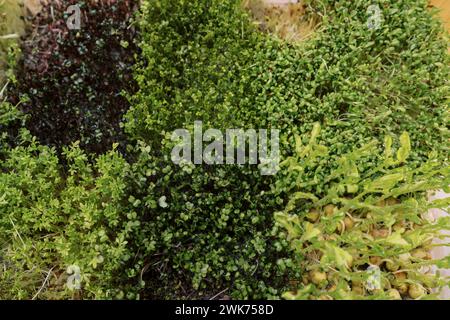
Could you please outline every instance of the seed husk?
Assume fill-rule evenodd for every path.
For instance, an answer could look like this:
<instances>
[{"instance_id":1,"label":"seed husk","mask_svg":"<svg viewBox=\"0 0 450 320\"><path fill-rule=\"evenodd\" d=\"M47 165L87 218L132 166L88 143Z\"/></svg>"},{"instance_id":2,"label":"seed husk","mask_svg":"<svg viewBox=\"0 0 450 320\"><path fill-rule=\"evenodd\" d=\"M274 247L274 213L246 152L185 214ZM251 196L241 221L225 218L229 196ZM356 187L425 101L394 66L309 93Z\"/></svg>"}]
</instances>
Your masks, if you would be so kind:
<instances>
[{"instance_id":1,"label":"seed husk","mask_svg":"<svg viewBox=\"0 0 450 320\"><path fill-rule=\"evenodd\" d=\"M317 222L318 218L319 220L320 215L319 211L317 209L311 208L306 217L307 219L308 220L313 223Z\"/></svg>"},{"instance_id":2,"label":"seed husk","mask_svg":"<svg viewBox=\"0 0 450 320\"><path fill-rule=\"evenodd\" d=\"M338 240L338 236L336 234L333 234L325 236L325 238L324 239L328 241L336 241Z\"/></svg>"},{"instance_id":3,"label":"seed husk","mask_svg":"<svg viewBox=\"0 0 450 320\"><path fill-rule=\"evenodd\" d=\"M354 223L353 219L347 216L347 217L344 218L345 229L348 230L352 229L354 225Z\"/></svg>"},{"instance_id":4,"label":"seed husk","mask_svg":"<svg viewBox=\"0 0 450 320\"><path fill-rule=\"evenodd\" d=\"M327 289L329 293L330 292L334 292L337 288L337 285L334 283Z\"/></svg>"},{"instance_id":5,"label":"seed husk","mask_svg":"<svg viewBox=\"0 0 450 320\"><path fill-rule=\"evenodd\" d=\"M386 205L386 201L384 200L380 200L375 204L380 207L385 207Z\"/></svg>"},{"instance_id":6,"label":"seed husk","mask_svg":"<svg viewBox=\"0 0 450 320\"><path fill-rule=\"evenodd\" d=\"M411 257L410 253L406 253L399 255L399 260L403 262L407 262L409 261Z\"/></svg>"},{"instance_id":7,"label":"seed husk","mask_svg":"<svg viewBox=\"0 0 450 320\"><path fill-rule=\"evenodd\" d=\"M413 284L409 286L408 295L413 299L417 299L425 295L426 293L425 289L423 287L416 284Z\"/></svg>"},{"instance_id":8,"label":"seed husk","mask_svg":"<svg viewBox=\"0 0 450 320\"><path fill-rule=\"evenodd\" d=\"M373 229L371 233L374 238L385 238L389 236L389 230L387 229Z\"/></svg>"},{"instance_id":9,"label":"seed husk","mask_svg":"<svg viewBox=\"0 0 450 320\"><path fill-rule=\"evenodd\" d=\"M357 285L353 284L352 287L352 291L357 294L360 295L364 295L364 289L362 285Z\"/></svg>"},{"instance_id":10,"label":"seed husk","mask_svg":"<svg viewBox=\"0 0 450 320\"><path fill-rule=\"evenodd\" d=\"M397 280L406 280L407 276L407 273L405 272L399 272L394 274Z\"/></svg>"},{"instance_id":11,"label":"seed husk","mask_svg":"<svg viewBox=\"0 0 450 320\"><path fill-rule=\"evenodd\" d=\"M426 258L428 254L428 252L422 249L417 249L413 251L412 254L413 257L419 259L426 259Z\"/></svg>"},{"instance_id":12,"label":"seed husk","mask_svg":"<svg viewBox=\"0 0 450 320\"><path fill-rule=\"evenodd\" d=\"M393 230L397 232L398 231L403 231L401 232L402 234L405 230L405 226L403 221L402 221L395 223L392 228L394 229Z\"/></svg>"},{"instance_id":13,"label":"seed husk","mask_svg":"<svg viewBox=\"0 0 450 320\"><path fill-rule=\"evenodd\" d=\"M373 256L369 258L370 264L378 266L380 266L382 262L382 258L378 256Z\"/></svg>"},{"instance_id":14,"label":"seed husk","mask_svg":"<svg viewBox=\"0 0 450 320\"><path fill-rule=\"evenodd\" d=\"M388 198L385 203L390 206L395 205L400 203L401 202L397 199L390 197L392 198Z\"/></svg>"},{"instance_id":15,"label":"seed husk","mask_svg":"<svg viewBox=\"0 0 450 320\"><path fill-rule=\"evenodd\" d=\"M324 206L324 211L327 216L331 216L334 212L336 208L337 207L331 204Z\"/></svg>"},{"instance_id":16,"label":"seed husk","mask_svg":"<svg viewBox=\"0 0 450 320\"><path fill-rule=\"evenodd\" d=\"M388 294L388 297L393 300L402 300L402 299L401 295L399 291L395 289L390 289L387 294Z\"/></svg>"},{"instance_id":17,"label":"seed husk","mask_svg":"<svg viewBox=\"0 0 450 320\"><path fill-rule=\"evenodd\" d=\"M398 264L392 261L387 261L386 263L386 267L389 271L393 272L397 271L400 267Z\"/></svg>"},{"instance_id":18,"label":"seed husk","mask_svg":"<svg viewBox=\"0 0 450 320\"><path fill-rule=\"evenodd\" d=\"M333 298L329 295L320 295L318 299L319 300L333 300Z\"/></svg>"},{"instance_id":19,"label":"seed husk","mask_svg":"<svg viewBox=\"0 0 450 320\"><path fill-rule=\"evenodd\" d=\"M406 295L408 292L409 287L408 284L404 283L401 283L395 286L398 291L401 295Z\"/></svg>"},{"instance_id":20,"label":"seed husk","mask_svg":"<svg viewBox=\"0 0 450 320\"><path fill-rule=\"evenodd\" d=\"M311 282L317 285L321 285L325 283L327 279L327 274L324 272L323 272L316 270L312 270L314 271L310 271L310 276Z\"/></svg>"}]
</instances>

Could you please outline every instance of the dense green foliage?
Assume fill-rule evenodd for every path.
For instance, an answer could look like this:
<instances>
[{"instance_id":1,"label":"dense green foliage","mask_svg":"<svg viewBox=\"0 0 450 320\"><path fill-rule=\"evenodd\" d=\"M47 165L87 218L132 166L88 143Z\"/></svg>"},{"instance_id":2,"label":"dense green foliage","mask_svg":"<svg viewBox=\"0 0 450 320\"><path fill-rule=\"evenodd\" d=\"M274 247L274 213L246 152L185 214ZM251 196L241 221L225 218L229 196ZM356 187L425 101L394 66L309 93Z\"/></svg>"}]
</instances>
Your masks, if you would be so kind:
<instances>
[{"instance_id":1,"label":"dense green foliage","mask_svg":"<svg viewBox=\"0 0 450 320\"><path fill-rule=\"evenodd\" d=\"M152 173L149 180L143 172L136 189L144 192L139 199L149 207L149 233L165 253L168 277L181 270L177 281L191 272L195 290L203 277L203 285L218 288L228 288L222 281L232 279L236 297L260 297L266 290L253 284L260 280L269 285L276 278L273 264L279 256L272 251L275 247L282 253L286 243L274 241L271 231L273 223L269 216L284 201L286 186L275 183L274 179L260 176L256 168L210 166L178 167L170 163L170 131L179 128L192 128L194 120L201 120L207 128L278 128L282 130L283 151L289 155L294 135L308 133L317 120L324 125L320 139L329 149L330 158L324 158L314 170L304 172L301 177L308 190L323 192L330 187L326 179L335 164L334 158L387 133L399 134L404 130L410 131L413 144L410 165L420 163L434 147L444 153L447 147L445 121L448 69L441 63L446 60L444 43L439 38L439 26L424 9L426 1L380 1L384 19L380 30L367 29L366 1L330 2L326 9L327 15L313 40L303 44L285 43L259 33L250 26L234 1L189 2L155 1L143 3L141 20L143 64L136 72L140 90L133 98L126 128L130 136L148 145L153 156L146 164ZM377 165L375 154L359 165L362 171ZM163 208L152 205L160 197L166 197L168 206ZM312 1L313 10L326 10ZM161 175L156 168L164 168Z\"/></svg>"},{"instance_id":2,"label":"dense green foliage","mask_svg":"<svg viewBox=\"0 0 450 320\"><path fill-rule=\"evenodd\" d=\"M134 33L128 29L129 8L117 20L103 20L110 10L86 11L93 17L81 34L69 32L59 41L53 33L37 33L43 47L56 42L54 54L31 50L32 43L25 43L24 57L16 72L16 82L9 93L11 103L2 102L0 112L0 265L0 297L25 298L211 298L225 294L237 298L275 298L292 289L301 291L284 297L310 298L325 294L323 285L301 287L297 281L313 266L305 256L314 249L325 252L320 272L336 265L336 252L348 259L347 250L351 251L355 269L338 271L342 281L332 298L353 298L348 287L372 256L395 260L398 255L420 248L437 229L449 227L446 219L433 226L418 216L432 205L426 204L422 192L444 185L447 177L448 129L449 66L440 24L425 10L426 0L372 1L380 6L383 18L379 30L367 28L367 1L308 0L306 11L322 18L313 38L303 43L289 43L260 32L236 0L191 1L143 0L138 17L139 49L133 43ZM277 176L262 176L257 165L176 165L170 160L173 130L183 128L190 130L199 119L205 129L280 129L283 164ZM329 203L337 208L315 227L328 238L308 237L309 248L295 247L305 232L297 230L312 207L321 210ZM364 233L393 226L397 222L416 225L397 234L392 247L385 247L387 239L352 240ZM349 210L360 220L352 231L337 238L329 238ZM377 142L390 136L402 138L391 147L402 150L397 160L381 156L386 149ZM70 291L65 283L74 264L81 269L81 290ZM416 273L417 259L407 281L429 287L443 283L431 283ZM315 134L313 146L301 157L304 144L311 146L309 133L321 123L321 135ZM140 50L134 73L135 84L128 77L130 59ZM377 209L375 202L394 197L402 203ZM124 136L128 142L124 158L111 143L122 142ZM130 104L123 126L124 134L119 131L120 116ZM33 57L39 60L43 69L26 67ZM122 89L129 91L128 102L118 97ZM125 59L124 70L115 70L121 57ZM102 155L91 155L83 150L106 152ZM369 298L387 297L380 291ZM119 60L115 61L113 50L119 51ZM109 82L108 90L101 84L106 78ZM393 174L392 180L383 180L383 176ZM388 270L383 270L386 278L392 277ZM79 80L69 78L74 71ZM120 34L110 35L111 27Z\"/></svg>"},{"instance_id":3,"label":"dense green foliage","mask_svg":"<svg viewBox=\"0 0 450 320\"><path fill-rule=\"evenodd\" d=\"M173 145L170 140L170 133L177 128L192 128L195 120L202 120L205 127L221 129L240 128L251 124L256 110L248 108L250 102L241 100L252 95L248 92L249 79L243 78L242 69L248 68L253 61L254 50L262 36L250 30L246 16L239 13L239 7L226 2L216 1L209 2L199 1L183 2L157 1L143 3L141 21L141 45L144 61L136 76L140 90L132 99L133 107L127 115L126 129L130 136L148 147L149 153L140 156L137 166L137 174L134 195L148 219L145 233L156 243L158 268L149 273L150 281L154 281L155 275L161 273L160 278L163 284L161 291L151 290L157 296L210 296L226 289L237 298L262 297L276 293L270 285L282 286L282 280L275 263L278 253L270 243L272 219L269 213L282 202L269 194L271 178L261 178L257 167L215 166L177 166L170 160L170 151ZM163 196L168 205L157 205ZM173 288L169 293L167 287Z\"/></svg>"},{"instance_id":4,"label":"dense green foliage","mask_svg":"<svg viewBox=\"0 0 450 320\"><path fill-rule=\"evenodd\" d=\"M114 150L98 157L94 164L90 163L86 154L75 144L64 149L63 156L68 167L66 172L62 173L59 159L54 149L39 144L27 129L21 129L19 146L12 148L2 148L0 154L0 241L2 248L0 259L2 270L0 277L0 298L31 298L41 286L50 287L38 297L50 299L65 298L74 296L65 285L68 277L66 269L73 265L80 267L83 286L82 295L86 298L107 298L120 297L121 293L128 285L120 282L126 278L126 266L133 257L135 250L133 244L140 224L137 218L137 213L127 209L127 190L126 179L130 170L129 164ZM9 104L3 104L0 125L4 125L19 116ZM48 283L44 281L48 273ZM2 139L2 146L6 145Z\"/></svg>"}]
</instances>

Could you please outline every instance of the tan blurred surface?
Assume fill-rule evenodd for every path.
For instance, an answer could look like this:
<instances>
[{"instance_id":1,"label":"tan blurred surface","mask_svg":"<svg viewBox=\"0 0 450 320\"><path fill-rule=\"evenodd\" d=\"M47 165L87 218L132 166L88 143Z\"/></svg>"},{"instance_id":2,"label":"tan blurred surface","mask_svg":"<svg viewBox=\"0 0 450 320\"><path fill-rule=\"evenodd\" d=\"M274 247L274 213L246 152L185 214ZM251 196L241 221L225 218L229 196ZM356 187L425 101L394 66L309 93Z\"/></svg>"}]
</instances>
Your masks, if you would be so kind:
<instances>
[{"instance_id":1,"label":"tan blurred surface","mask_svg":"<svg viewBox=\"0 0 450 320\"><path fill-rule=\"evenodd\" d=\"M435 7L439 9L440 10L439 15L441 18L448 32L450 33L450 0L430 0L430 5ZM450 42L449 45L448 51L450 54Z\"/></svg>"},{"instance_id":2,"label":"tan blurred surface","mask_svg":"<svg viewBox=\"0 0 450 320\"><path fill-rule=\"evenodd\" d=\"M450 0L432 0L430 1L431 5L432 5L440 9L440 15L446 26L447 30L449 30L450 32Z\"/></svg>"},{"instance_id":3,"label":"tan blurred surface","mask_svg":"<svg viewBox=\"0 0 450 320\"><path fill-rule=\"evenodd\" d=\"M40 2L42 2L39 0L24 0L24 4L25 6L29 11L32 15L36 15L41 9L42 6Z\"/></svg>"}]
</instances>

